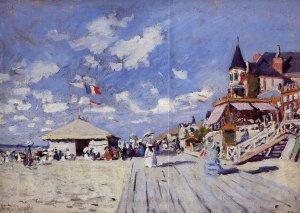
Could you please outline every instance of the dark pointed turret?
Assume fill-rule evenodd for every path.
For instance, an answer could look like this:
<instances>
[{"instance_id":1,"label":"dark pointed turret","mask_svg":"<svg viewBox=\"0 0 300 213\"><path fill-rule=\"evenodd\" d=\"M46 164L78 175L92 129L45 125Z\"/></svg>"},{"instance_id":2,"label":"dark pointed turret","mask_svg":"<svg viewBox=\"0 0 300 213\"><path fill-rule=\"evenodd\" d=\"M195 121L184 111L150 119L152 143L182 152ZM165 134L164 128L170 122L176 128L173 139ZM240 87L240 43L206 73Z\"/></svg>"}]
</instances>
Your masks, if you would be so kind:
<instances>
[{"instance_id":1,"label":"dark pointed turret","mask_svg":"<svg viewBox=\"0 0 300 213\"><path fill-rule=\"evenodd\" d=\"M231 67L230 65L229 70L235 67L236 68L244 68L242 69L246 70L246 64L243 58L239 45L239 39L237 36L237 44L236 49L232 60Z\"/></svg>"},{"instance_id":2,"label":"dark pointed turret","mask_svg":"<svg viewBox=\"0 0 300 213\"><path fill-rule=\"evenodd\" d=\"M192 116L192 124L196 124L196 121L194 116Z\"/></svg>"}]
</instances>

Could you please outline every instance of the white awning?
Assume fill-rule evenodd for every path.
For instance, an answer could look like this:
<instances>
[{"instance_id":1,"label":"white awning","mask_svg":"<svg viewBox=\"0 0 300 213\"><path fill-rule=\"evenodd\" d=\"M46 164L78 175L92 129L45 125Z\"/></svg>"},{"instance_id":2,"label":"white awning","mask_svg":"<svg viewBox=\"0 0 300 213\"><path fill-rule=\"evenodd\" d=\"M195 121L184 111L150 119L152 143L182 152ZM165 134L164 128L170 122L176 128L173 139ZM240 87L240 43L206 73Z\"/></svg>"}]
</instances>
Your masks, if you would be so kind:
<instances>
[{"instance_id":1,"label":"white awning","mask_svg":"<svg viewBox=\"0 0 300 213\"><path fill-rule=\"evenodd\" d=\"M217 106L216 106L212 113L211 114L207 121L207 124L210 125L215 123L219 120L223 113L226 107L226 104L221 105Z\"/></svg>"},{"instance_id":2,"label":"white awning","mask_svg":"<svg viewBox=\"0 0 300 213\"><path fill-rule=\"evenodd\" d=\"M249 103L232 103L230 104L236 108L236 109L240 111L245 110L253 110L253 106L252 108Z\"/></svg>"},{"instance_id":3,"label":"white awning","mask_svg":"<svg viewBox=\"0 0 300 213\"><path fill-rule=\"evenodd\" d=\"M256 109L257 108L262 111L278 111L277 109L268 103L252 103L252 107L253 105Z\"/></svg>"}]
</instances>

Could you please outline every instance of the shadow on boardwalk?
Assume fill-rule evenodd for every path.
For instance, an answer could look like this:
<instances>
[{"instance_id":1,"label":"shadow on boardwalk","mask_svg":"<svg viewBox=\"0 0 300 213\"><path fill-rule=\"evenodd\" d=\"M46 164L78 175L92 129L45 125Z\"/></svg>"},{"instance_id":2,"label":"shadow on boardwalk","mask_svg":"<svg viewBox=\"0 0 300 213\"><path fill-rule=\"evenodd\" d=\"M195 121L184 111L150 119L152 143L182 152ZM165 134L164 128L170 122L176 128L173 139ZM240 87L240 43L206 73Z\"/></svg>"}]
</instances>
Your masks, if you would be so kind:
<instances>
[{"instance_id":1,"label":"shadow on boardwalk","mask_svg":"<svg viewBox=\"0 0 300 213\"><path fill-rule=\"evenodd\" d=\"M168 167L180 165L185 164L194 164L197 162L193 161L177 161L173 162L169 162L163 163L157 167Z\"/></svg>"}]
</instances>

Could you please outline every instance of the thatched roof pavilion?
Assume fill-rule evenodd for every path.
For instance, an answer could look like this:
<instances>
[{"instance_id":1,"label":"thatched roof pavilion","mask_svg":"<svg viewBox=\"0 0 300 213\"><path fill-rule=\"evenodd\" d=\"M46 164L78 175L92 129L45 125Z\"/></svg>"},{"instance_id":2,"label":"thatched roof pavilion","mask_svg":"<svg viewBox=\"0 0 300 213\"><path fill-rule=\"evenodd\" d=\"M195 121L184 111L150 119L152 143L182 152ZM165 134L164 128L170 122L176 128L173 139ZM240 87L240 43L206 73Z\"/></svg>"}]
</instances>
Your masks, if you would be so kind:
<instances>
[{"instance_id":1,"label":"thatched roof pavilion","mask_svg":"<svg viewBox=\"0 0 300 213\"><path fill-rule=\"evenodd\" d=\"M48 146L51 148L55 148L59 149L63 151L67 149L67 148L77 155L82 155L83 149L88 146L91 140L104 141L108 141L108 144L113 146L117 145L117 142L119 138L106 131L96 127L91 124L87 121L79 118L69 124L57 129L50 132L42 137L42 140L46 141L50 141Z\"/></svg>"},{"instance_id":2,"label":"thatched roof pavilion","mask_svg":"<svg viewBox=\"0 0 300 213\"><path fill-rule=\"evenodd\" d=\"M52 131L42 137L43 140L59 140L80 139L85 139L102 140L106 140L108 135L109 137L111 134L104 130L98 128L86 121L81 119L76 119L76 120L58 129Z\"/></svg>"}]
</instances>

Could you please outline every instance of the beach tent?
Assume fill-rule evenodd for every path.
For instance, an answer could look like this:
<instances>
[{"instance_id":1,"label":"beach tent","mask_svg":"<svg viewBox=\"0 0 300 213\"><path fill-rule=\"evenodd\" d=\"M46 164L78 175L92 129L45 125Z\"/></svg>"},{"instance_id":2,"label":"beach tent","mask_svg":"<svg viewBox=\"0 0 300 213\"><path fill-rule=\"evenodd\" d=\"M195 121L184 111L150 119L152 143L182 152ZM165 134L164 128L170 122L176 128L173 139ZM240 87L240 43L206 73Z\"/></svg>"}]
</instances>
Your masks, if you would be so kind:
<instances>
[{"instance_id":1,"label":"beach tent","mask_svg":"<svg viewBox=\"0 0 300 213\"><path fill-rule=\"evenodd\" d=\"M62 150L63 152L68 148L70 152L79 156L83 154L83 149L89 145L89 142L93 140L102 141L109 144L110 139L116 139L116 137L104 130L98 128L94 126L87 121L79 118L74 121L62 127L52 131L42 137L42 140L49 141L49 148L52 149L57 148L57 150Z\"/></svg>"}]
</instances>

